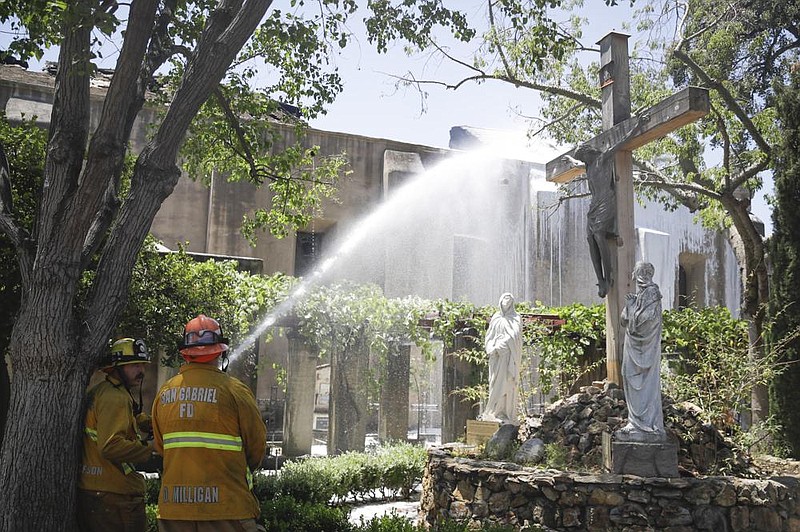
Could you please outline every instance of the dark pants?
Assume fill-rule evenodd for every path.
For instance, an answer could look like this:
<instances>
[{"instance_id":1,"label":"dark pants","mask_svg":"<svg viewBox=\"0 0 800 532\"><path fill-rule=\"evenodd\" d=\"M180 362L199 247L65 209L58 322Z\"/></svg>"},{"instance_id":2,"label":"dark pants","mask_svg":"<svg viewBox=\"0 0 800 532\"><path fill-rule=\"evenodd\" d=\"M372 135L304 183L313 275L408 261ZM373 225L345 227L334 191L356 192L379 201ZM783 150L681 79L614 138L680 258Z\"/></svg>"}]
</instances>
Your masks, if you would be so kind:
<instances>
[{"instance_id":1,"label":"dark pants","mask_svg":"<svg viewBox=\"0 0 800 532\"><path fill-rule=\"evenodd\" d=\"M145 532L147 525L145 509L145 501L143 496L117 494L108 492L90 491L78 489L78 522L81 532Z\"/></svg>"}]
</instances>

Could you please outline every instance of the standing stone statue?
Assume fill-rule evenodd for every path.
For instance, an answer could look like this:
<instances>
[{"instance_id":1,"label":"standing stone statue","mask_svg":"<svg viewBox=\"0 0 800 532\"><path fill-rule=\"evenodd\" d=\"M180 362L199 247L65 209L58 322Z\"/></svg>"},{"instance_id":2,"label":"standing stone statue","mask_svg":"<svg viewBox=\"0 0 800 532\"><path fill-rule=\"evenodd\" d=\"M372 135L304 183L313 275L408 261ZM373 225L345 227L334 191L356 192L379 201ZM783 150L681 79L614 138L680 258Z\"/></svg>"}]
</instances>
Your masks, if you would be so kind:
<instances>
[{"instance_id":1,"label":"standing stone statue","mask_svg":"<svg viewBox=\"0 0 800 532\"><path fill-rule=\"evenodd\" d=\"M515 310L515 301L512 294L504 293L500 298L499 309L492 317L485 338L485 348L489 361L489 394L485 408L481 416L482 420L516 424L517 416L518 385L522 351L522 333L521 318Z\"/></svg>"},{"instance_id":2,"label":"standing stone statue","mask_svg":"<svg viewBox=\"0 0 800 532\"><path fill-rule=\"evenodd\" d=\"M626 328L624 343L622 371L624 389L628 410L628 423L616 433L617 439L632 441L657 441L666 439L663 421L660 372L661 366L662 296L658 286L653 282L654 268L652 264L645 262L637 262L632 277L636 282L637 292L626 296L626 305L621 316L621 325Z\"/></svg>"}]
</instances>

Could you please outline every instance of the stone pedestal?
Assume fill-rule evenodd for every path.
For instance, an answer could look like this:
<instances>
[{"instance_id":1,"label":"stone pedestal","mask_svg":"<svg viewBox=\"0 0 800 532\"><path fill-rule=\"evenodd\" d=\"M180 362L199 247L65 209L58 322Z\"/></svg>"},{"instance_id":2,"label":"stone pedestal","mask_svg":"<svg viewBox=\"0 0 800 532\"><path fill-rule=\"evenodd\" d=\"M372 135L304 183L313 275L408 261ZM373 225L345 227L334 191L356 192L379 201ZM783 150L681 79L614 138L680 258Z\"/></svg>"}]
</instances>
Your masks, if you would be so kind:
<instances>
[{"instance_id":1,"label":"stone pedestal","mask_svg":"<svg viewBox=\"0 0 800 532\"><path fill-rule=\"evenodd\" d=\"M659 477L663 478L678 477L678 443L667 440L656 442L624 441L612 441L612 472L616 474L628 474L646 477Z\"/></svg>"}]
</instances>

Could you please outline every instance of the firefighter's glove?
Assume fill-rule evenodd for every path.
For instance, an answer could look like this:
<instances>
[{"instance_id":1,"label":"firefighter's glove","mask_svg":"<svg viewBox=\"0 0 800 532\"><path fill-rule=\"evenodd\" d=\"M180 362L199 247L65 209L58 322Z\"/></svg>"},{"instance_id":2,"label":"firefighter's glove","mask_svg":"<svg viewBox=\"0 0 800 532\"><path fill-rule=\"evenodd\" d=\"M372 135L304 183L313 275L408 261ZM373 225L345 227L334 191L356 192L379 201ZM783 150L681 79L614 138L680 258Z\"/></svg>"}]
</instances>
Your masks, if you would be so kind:
<instances>
[{"instance_id":1,"label":"firefighter's glove","mask_svg":"<svg viewBox=\"0 0 800 532\"><path fill-rule=\"evenodd\" d=\"M153 436L152 423L151 418L148 414L144 413L136 414L135 420L141 436L144 441L148 441L152 440Z\"/></svg>"}]
</instances>

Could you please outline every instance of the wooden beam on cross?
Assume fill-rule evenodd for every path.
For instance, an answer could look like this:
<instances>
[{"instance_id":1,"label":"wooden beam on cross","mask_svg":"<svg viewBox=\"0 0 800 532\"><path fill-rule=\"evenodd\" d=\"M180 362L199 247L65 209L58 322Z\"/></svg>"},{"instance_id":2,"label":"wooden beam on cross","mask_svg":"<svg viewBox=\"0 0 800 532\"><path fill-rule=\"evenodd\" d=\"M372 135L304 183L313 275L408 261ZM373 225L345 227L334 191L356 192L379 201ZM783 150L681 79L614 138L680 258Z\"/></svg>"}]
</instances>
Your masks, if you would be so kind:
<instances>
[{"instance_id":1,"label":"wooden beam on cross","mask_svg":"<svg viewBox=\"0 0 800 532\"><path fill-rule=\"evenodd\" d=\"M634 150L704 116L709 112L710 106L708 90L696 87L688 87L662 101L638 116L619 123L590 140L586 142L602 152L611 149L626 150ZM574 149L546 164L546 179L551 182L564 183L571 181L585 172L583 167L572 166L564 159L564 155L574 156ZM640 124L640 118L643 114L650 118L639 126L639 134L629 137L630 133Z\"/></svg>"},{"instance_id":2,"label":"wooden beam on cross","mask_svg":"<svg viewBox=\"0 0 800 532\"><path fill-rule=\"evenodd\" d=\"M603 266L610 269L612 280L606 294L606 340L607 380L622 386L623 333L620 328L620 314L625 305L626 294L635 292L630 276L635 264L635 233L633 207L632 151L675 130L707 114L710 108L708 90L690 87L667 98L636 117L631 117L629 64L627 35L612 32L599 41L601 55L600 80L602 103L603 132L584 144L602 154L613 154L613 183L616 212L615 235L609 235L605 240L607 246L612 250L610 263ZM575 166L576 150L571 150L546 164L546 177L549 182L565 183L586 172L585 166ZM602 292L606 289L604 279L598 279Z\"/></svg>"}]
</instances>

